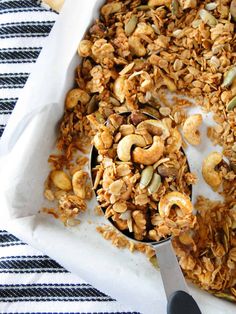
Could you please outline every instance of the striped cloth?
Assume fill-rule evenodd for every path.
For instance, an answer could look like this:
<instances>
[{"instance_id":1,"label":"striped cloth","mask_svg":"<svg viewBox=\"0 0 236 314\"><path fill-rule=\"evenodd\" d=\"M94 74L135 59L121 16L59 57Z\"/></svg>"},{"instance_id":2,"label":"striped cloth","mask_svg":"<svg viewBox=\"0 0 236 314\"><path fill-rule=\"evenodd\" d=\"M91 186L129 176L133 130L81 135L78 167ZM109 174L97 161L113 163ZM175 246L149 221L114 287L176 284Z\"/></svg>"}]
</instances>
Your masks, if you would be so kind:
<instances>
[{"instance_id":1,"label":"striped cloth","mask_svg":"<svg viewBox=\"0 0 236 314\"><path fill-rule=\"evenodd\" d=\"M13 235L4 230L0 230L0 313L7 313L82 313L108 313L136 313L99 291L76 276L70 273L52 259L22 242ZM0 0L0 137L16 103L18 96L28 77L40 52L41 48L57 17L56 12L43 7L37 1L23 0Z\"/></svg>"}]
</instances>

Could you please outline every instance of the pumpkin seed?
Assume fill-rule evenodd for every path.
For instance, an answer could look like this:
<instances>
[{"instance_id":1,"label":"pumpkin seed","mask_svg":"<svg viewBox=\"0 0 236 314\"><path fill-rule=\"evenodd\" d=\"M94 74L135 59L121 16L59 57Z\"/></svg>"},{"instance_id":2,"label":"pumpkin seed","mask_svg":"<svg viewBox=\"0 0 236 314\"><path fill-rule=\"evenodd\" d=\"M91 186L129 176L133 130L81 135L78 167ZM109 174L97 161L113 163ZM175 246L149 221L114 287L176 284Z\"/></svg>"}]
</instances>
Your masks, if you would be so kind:
<instances>
[{"instance_id":1,"label":"pumpkin seed","mask_svg":"<svg viewBox=\"0 0 236 314\"><path fill-rule=\"evenodd\" d=\"M212 3L207 3L205 7L208 11L210 11L216 9L216 8L218 4L214 2L210 2Z\"/></svg>"},{"instance_id":2,"label":"pumpkin seed","mask_svg":"<svg viewBox=\"0 0 236 314\"><path fill-rule=\"evenodd\" d=\"M132 15L128 22L125 25L125 32L127 36L130 36L134 31L137 25L138 19L136 15Z\"/></svg>"},{"instance_id":3,"label":"pumpkin seed","mask_svg":"<svg viewBox=\"0 0 236 314\"><path fill-rule=\"evenodd\" d=\"M119 101L115 98L110 96L110 103L115 106L120 106L121 105Z\"/></svg>"},{"instance_id":4,"label":"pumpkin seed","mask_svg":"<svg viewBox=\"0 0 236 314\"><path fill-rule=\"evenodd\" d=\"M214 294L214 295L220 298L222 298L232 302L236 302L236 297L235 297L231 294L224 292L217 292L212 294Z\"/></svg>"},{"instance_id":5,"label":"pumpkin seed","mask_svg":"<svg viewBox=\"0 0 236 314\"><path fill-rule=\"evenodd\" d=\"M236 96L234 97L230 100L226 106L227 111L229 111L233 110L236 106Z\"/></svg>"},{"instance_id":6,"label":"pumpkin seed","mask_svg":"<svg viewBox=\"0 0 236 314\"><path fill-rule=\"evenodd\" d=\"M153 167L151 166L146 167L142 172L141 175L140 184L140 188L143 189L148 186L148 185L151 181L153 176Z\"/></svg>"},{"instance_id":7,"label":"pumpkin seed","mask_svg":"<svg viewBox=\"0 0 236 314\"><path fill-rule=\"evenodd\" d=\"M159 174L155 173L154 173L151 181L148 187L148 191L151 195L152 194L158 191L159 188L161 184L161 176Z\"/></svg>"},{"instance_id":8,"label":"pumpkin seed","mask_svg":"<svg viewBox=\"0 0 236 314\"><path fill-rule=\"evenodd\" d=\"M194 28L198 28L200 25L202 21L199 19L195 20L192 22L192 27Z\"/></svg>"},{"instance_id":9,"label":"pumpkin seed","mask_svg":"<svg viewBox=\"0 0 236 314\"><path fill-rule=\"evenodd\" d=\"M224 80L222 84L222 87L229 87L233 82L236 77L236 66L232 67L229 71L228 70L224 78Z\"/></svg>"},{"instance_id":10,"label":"pumpkin seed","mask_svg":"<svg viewBox=\"0 0 236 314\"><path fill-rule=\"evenodd\" d=\"M231 2L230 9L230 13L232 18L236 23L236 0L232 0Z\"/></svg>"},{"instance_id":11,"label":"pumpkin seed","mask_svg":"<svg viewBox=\"0 0 236 314\"><path fill-rule=\"evenodd\" d=\"M90 114L96 111L98 107L97 106L96 95L93 95L88 104L87 110L87 114Z\"/></svg>"},{"instance_id":12,"label":"pumpkin seed","mask_svg":"<svg viewBox=\"0 0 236 314\"><path fill-rule=\"evenodd\" d=\"M147 5L141 5L136 8L138 11L146 11L151 10L151 7Z\"/></svg>"},{"instance_id":13,"label":"pumpkin seed","mask_svg":"<svg viewBox=\"0 0 236 314\"><path fill-rule=\"evenodd\" d=\"M216 26L218 22L216 18L210 13L204 9L201 9L199 13L199 15L203 22L207 24L211 27L215 27Z\"/></svg>"},{"instance_id":14,"label":"pumpkin seed","mask_svg":"<svg viewBox=\"0 0 236 314\"><path fill-rule=\"evenodd\" d=\"M150 259L150 261L154 268L155 267L157 269L159 269L158 262L156 256L152 256Z\"/></svg>"},{"instance_id":15,"label":"pumpkin seed","mask_svg":"<svg viewBox=\"0 0 236 314\"><path fill-rule=\"evenodd\" d=\"M174 15L178 17L179 13L180 13L179 10L179 4L178 0L172 0L171 5L171 9L172 15Z\"/></svg>"}]
</instances>

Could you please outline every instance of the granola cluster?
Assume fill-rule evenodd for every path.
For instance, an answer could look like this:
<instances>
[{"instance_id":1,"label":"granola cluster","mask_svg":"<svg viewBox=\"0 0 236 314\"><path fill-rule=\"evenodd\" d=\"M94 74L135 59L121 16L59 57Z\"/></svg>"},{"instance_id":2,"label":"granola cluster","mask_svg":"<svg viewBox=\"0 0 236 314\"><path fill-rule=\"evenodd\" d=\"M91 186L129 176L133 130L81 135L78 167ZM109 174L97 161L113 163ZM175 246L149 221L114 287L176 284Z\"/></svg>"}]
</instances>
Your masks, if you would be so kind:
<instances>
[{"instance_id":1,"label":"granola cluster","mask_svg":"<svg viewBox=\"0 0 236 314\"><path fill-rule=\"evenodd\" d=\"M101 206L106 210L106 216L112 218L120 230L126 229L134 232L136 239L158 239L171 233L176 234L174 241L176 251L182 268L187 277L204 289L229 300L236 301L236 150L235 142L236 134L236 38L235 30L236 12L236 0L225 0L207 1L193 0L130 0L123 1L109 0L102 6L100 18L95 21L79 45L78 52L82 60L76 71L76 85L66 96L65 111L60 128L60 135L57 147L61 152L57 155L51 155L49 161L53 167L46 182L45 193L46 198L52 201L57 200L58 208L43 209L70 225L80 212L86 209L86 202L91 196L91 188L84 167L87 161L83 154L87 152L92 141L99 152L99 163L95 168L95 185ZM208 135L214 144L220 144L223 149L222 153L212 151L204 160L202 166L202 175L209 186L224 197L224 201L220 203L199 197L196 205L197 213L195 220L188 225L195 228L180 233L176 232L177 216L173 216L173 209L181 215L181 203L176 204L163 212L170 213L170 217L160 217L159 207L165 196L171 193L180 193L186 196L190 194L190 185L196 182L195 176L189 172L186 161L181 149L188 145L198 145L203 140L198 129L202 122L202 115L187 116L185 108L193 106L193 102L183 96L191 96L203 110L212 112L217 126L208 128ZM149 113L156 118L156 123L164 125L170 134L163 140L164 127L161 134L152 134L150 125L140 133L137 129L139 124L145 123L146 118L140 121L129 123L119 113L136 111ZM145 252L149 258L155 254L148 246L133 244L110 228L99 227L99 232L119 247L128 247L131 251L135 249ZM137 151L148 150L155 144L160 150L163 143L163 155L151 164L147 165L137 158ZM140 135L132 150L118 150L119 145L128 135ZM150 192L150 182L143 187L141 181L143 175L148 176L151 168L155 170L151 175L159 185L155 192ZM131 156L131 160L122 160L127 154ZM150 154L149 158L155 158L157 154ZM147 213L147 202L151 210ZM109 119L110 124L104 124Z\"/></svg>"},{"instance_id":2,"label":"granola cluster","mask_svg":"<svg viewBox=\"0 0 236 314\"><path fill-rule=\"evenodd\" d=\"M185 230L193 228L196 222L196 218L193 214L193 208L189 197L191 193L191 177L194 181L194 175L189 172L185 155L181 149L182 141L179 131L173 127L171 118L164 118L160 120L151 119L147 115L137 112L123 115L113 114L108 118L106 125L101 125L93 139L94 144L97 151L97 165L93 168L94 174L94 188L96 192L98 201L107 218L110 218L118 229L126 232L137 240L145 240L158 241L171 235L177 236Z\"/></svg>"}]
</instances>

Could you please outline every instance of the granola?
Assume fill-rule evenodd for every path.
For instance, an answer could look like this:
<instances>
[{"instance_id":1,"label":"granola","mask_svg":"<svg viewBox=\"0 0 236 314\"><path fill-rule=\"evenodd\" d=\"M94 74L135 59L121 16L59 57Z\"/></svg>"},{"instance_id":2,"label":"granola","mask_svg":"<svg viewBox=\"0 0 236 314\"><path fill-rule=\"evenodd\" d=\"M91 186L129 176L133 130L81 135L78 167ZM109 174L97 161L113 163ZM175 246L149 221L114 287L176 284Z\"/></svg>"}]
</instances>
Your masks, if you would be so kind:
<instances>
[{"instance_id":1,"label":"granola","mask_svg":"<svg viewBox=\"0 0 236 314\"><path fill-rule=\"evenodd\" d=\"M174 240L175 248L185 275L202 288L228 300L236 301L236 150L235 146L236 128L236 92L235 63L236 59L235 10L235 0L200 1L195 0L183 1L143 0L127 1L108 0L101 9L100 18L95 21L79 45L78 52L82 59L76 70L75 88L68 92L57 146L61 153L48 157L53 169L45 184L45 196L49 201L58 201L58 208L43 209L67 224L81 212L86 209L86 202L91 196L91 189L84 170L84 156L93 140L102 157L100 161L105 167L97 167L94 185L102 202L107 206L106 215L115 218L118 229L133 229L138 239L147 237L154 239L167 235L173 227L173 220L160 222L160 216L150 215L154 228L147 230L146 204L149 203L153 211L157 210L155 205L173 192L179 192L189 195L189 186L197 181L195 175L187 171L186 161L180 149L186 145L197 145L204 140L198 130L201 120L200 116L187 117L185 108L192 106L192 102L180 96L191 96L203 110L212 112L217 126L208 128L208 135L214 144L219 144L223 147L222 155L211 154L204 160L202 172L207 183L224 197L224 201L220 203L199 197L196 205L197 213L192 229L178 234ZM152 164L141 167L143 160L133 154L131 159L122 162L114 161L117 147L124 137L134 136L138 151L149 145L160 146L162 140L165 153ZM119 235L112 229L100 227L99 232L119 247L127 247L132 250L139 249L152 258L154 252L145 245L138 246ZM149 113L165 126L160 134L155 135L151 134L152 125L146 126L146 131L137 133L137 126L145 122L139 111ZM128 111L134 112L139 109L138 115L134 113L132 124L122 122L116 114ZM151 184L150 166L155 167L155 181ZM108 118L112 125L116 132L104 125ZM129 152L120 150L122 158L129 158ZM131 196L134 208L130 208L127 203ZM186 144L178 131L182 128ZM139 165L138 170L134 166L133 157ZM120 194L124 195L124 199L120 199Z\"/></svg>"}]
</instances>

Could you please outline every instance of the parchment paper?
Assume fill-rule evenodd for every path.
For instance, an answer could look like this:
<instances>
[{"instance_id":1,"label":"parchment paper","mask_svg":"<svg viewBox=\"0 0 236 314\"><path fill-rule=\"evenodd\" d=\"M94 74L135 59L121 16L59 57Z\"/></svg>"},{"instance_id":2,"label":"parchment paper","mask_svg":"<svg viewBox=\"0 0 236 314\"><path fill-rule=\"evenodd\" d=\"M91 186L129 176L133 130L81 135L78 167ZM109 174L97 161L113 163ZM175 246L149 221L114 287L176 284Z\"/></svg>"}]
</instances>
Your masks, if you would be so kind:
<instances>
[{"instance_id":1,"label":"parchment paper","mask_svg":"<svg viewBox=\"0 0 236 314\"><path fill-rule=\"evenodd\" d=\"M0 172L1 176L0 185L0 224L10 232L56 260L67 269L76 274L102 291L138 311L148 314L166 314L166 300L159 273L142 254L138 253L133 254L126 250L117 249L109 242L103 239L96 231L96 226L106 223L104 217L97 217L93 214L94 202L90 201L88 211L79 218L83 221L78 228L65 228L61 223L47 215L37 213L46 204L43 195L43 184L49 170L47 160L49 154L54 148L57 135L56 130L63 113L64 100L66 92L73 87L74 74L76 66L79 62L79 58L76 54L78 44L90 23L98 16L98 9L104 1L87 0L85 1L67 0L65 5L38 59L33 72L28 80L9 122L0 144L1 164ZM218 196L204 183L200 171L202 158L212 150L212 143L205 137L207 125L213 124L210 115L205 115L201 133L205 140L199 147L189 147L186 151L192 171L198 172L199 182L194 191L194 199L199 193L215 200ZM234 305L216 298L190 285L191 292L204 314L230 314L236 311ZM200 111L196 108L192 108L192 112Z\"/></svg>"}]
</instances>

